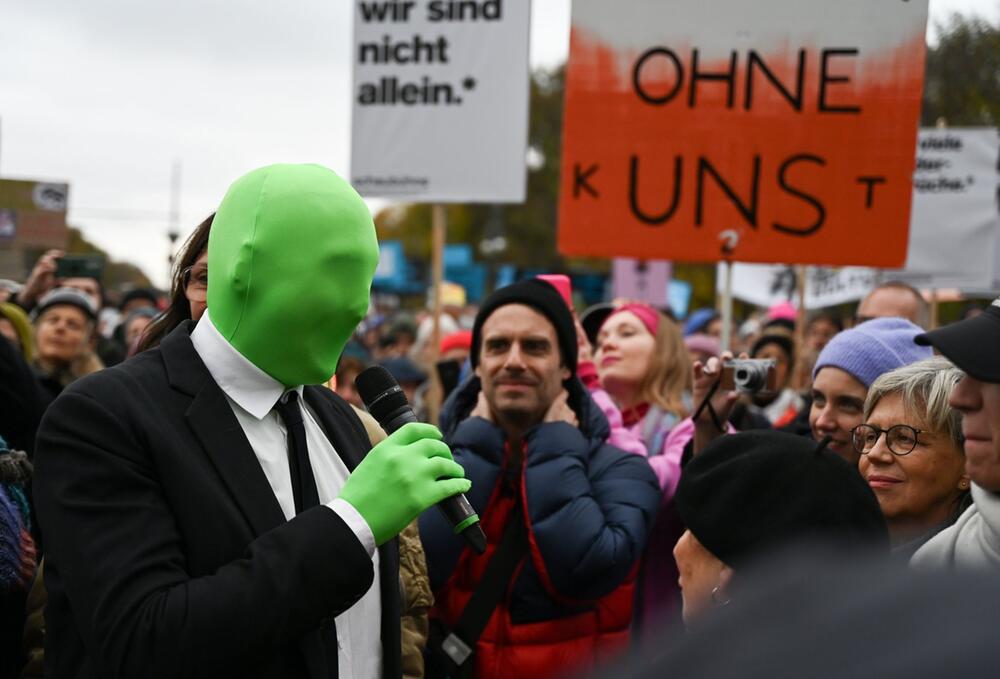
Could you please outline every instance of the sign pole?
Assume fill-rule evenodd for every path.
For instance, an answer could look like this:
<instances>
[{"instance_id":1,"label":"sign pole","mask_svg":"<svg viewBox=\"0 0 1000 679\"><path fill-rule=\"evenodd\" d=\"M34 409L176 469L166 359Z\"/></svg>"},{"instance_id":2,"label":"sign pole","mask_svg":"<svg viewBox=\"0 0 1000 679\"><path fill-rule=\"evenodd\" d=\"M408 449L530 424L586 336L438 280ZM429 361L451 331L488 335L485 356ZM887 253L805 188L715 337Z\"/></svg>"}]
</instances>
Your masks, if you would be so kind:
<instances>
[{"instance_id":1,"label":"sign pole","mask_svg":"<svg viewBox=\"0 0 1000 679\"><path fill-rule=\"evenodd\" d=\"M174 159L171 170L170 204L168 230L167 234L169 242L168 261L168 272L173 266L176 255L175 246L180 234L180 207L182 172L182 163L180 159Z\"/></svg>"},{"instance_id":2,"label":"sign pole","mask_svg":"<svg viewBox=\"0 0 1000 679\"><path fill-rule=\"evenodd\" d=\"M446 234L447 220L445 204L436 203L432 207L432 278L433 320L431 340L430 364L432 387L429 393L428 410L430 421L437 424L442 398L442 387L437 375L436 365L440 357L441 323L442 304L441 293L443 278L443 257Z\"/></svg>"},{"instance_id":3,"label":"sign pole","mask_svg":"<svg viewBox=\"0 0 1000 679\"><path fill-rule=\"evenodd\" d=\"M932 288L930 292L930 331L939 327L939 297L937 288Z\"/></svg>"},{"instance_id":4,"label":"sign pole","mask_svg":"<svg viewBox=\"0 0 1000 679\"><path fill-rule=\"evenodd\" d=\"M724 261L724 287L722 295L721 313L722 319L722 334L721 339L722 351L727 351L731 350L732 344L732 331L733 309L732 286L732 262L728 259Z\"/></svg>"},{"instance_id":5,"label":"sign pole","mask_svg":"<svg viewBox=\"0 0 1000 679\"><path fill-rule=\"evenodd\" d=\"M800 351L804 344L806 324L806 287L807 283L806 270L805 266L801 265L797 267L797 280L798 306L796 318L795 333L795 339L797 351Z\"/></svg>"}]
</instances>

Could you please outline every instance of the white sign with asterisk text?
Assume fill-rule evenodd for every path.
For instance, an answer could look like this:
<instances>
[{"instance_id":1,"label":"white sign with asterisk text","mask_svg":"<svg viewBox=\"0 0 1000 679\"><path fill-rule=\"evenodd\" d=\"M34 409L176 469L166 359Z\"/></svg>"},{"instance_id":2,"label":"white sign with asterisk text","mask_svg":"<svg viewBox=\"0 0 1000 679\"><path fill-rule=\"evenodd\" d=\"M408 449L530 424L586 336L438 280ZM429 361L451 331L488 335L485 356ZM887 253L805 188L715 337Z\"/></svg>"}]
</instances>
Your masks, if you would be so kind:
<instances>
[{"instance_id":1,"label":"white sign with asterisk text","mask_svg":"<svg viewBox=\"0 0 1000 679\"><path fill-rule=\"evenodd\" d=\"M353 111L351 181L363 196L426 202L522 202L525 194L529 80L528 45L530 4L527 0L355 0Z\"/></svg>"}]
</instances>

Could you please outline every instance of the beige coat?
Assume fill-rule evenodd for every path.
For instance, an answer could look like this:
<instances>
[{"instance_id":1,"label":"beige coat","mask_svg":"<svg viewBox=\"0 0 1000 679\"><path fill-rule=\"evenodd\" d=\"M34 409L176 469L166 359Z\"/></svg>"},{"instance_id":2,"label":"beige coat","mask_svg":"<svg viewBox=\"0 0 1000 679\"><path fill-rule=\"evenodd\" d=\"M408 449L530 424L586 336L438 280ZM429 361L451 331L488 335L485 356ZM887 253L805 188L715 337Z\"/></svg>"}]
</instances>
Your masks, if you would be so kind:
<instances>
[{"instance_id":1,"label":"beige coat","mask_svg":"<svg viewBox=\"0 0 1000 679\"><path fill-rule=\"evenodd\" d=\"M425 557L416 522L415 520L399 536L400 579L402 620L402 666L404 679L422 679L424 673L423 652L427 642L429 628L428 613L433 603ZM368 433L373 446L386 438L386 434L369 414L361 409L355 408Z\"/></svg>"}]
</instances>

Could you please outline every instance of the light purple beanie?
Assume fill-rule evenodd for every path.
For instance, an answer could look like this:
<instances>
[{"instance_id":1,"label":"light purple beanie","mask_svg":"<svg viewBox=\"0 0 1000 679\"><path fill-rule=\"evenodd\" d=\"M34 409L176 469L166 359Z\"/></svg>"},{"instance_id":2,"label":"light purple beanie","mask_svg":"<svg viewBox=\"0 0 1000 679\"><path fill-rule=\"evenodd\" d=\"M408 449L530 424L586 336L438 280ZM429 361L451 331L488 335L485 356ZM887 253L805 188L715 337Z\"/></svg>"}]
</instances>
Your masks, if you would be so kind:
<instances>
[{"instance_id":1,"label":"light purple beanie","mask_svg":"<svg viewBox=\"0 0 1000 679\"><path fill-rule=\"evenodd\" d=\"M820 369L830 366L842 369L856 378L867 388L882 374L917 361L933 357L933 348L915 345L914 338L926 331L906 319L886 317L873 319L836 335L820 353L812 373L814 381Z\"/></svg>"}]
</instances>

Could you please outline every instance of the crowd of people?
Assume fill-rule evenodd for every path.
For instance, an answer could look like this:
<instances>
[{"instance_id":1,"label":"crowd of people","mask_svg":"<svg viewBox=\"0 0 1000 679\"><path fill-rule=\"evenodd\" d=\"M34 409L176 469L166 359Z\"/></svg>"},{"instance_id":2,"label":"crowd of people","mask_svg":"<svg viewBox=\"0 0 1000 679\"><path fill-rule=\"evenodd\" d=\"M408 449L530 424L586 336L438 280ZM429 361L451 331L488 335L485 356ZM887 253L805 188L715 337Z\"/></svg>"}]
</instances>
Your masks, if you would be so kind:
<instances>
[{"instance_id":1,"label":"crowd of people","mask_svg":"<svg viewBox=\"0 0 1000 679\"><path fill-rule=\"evenodd\" d=\"M301 262L284 267L282 234L253 244L266 253L251 285L242 280L236 199L228 200L198 226L177 255L169 294L130 290L115 303L95 278L55 279L58 250L44 254L22 284L8 282L0 293L0 588L3 598L0 677L73 676L191 676L342 676L525 677L580 676L621 657L634 647L676 647L748 593L754 564L786 548L808 545L933 571L1000 567L1000 356L1000 302L934 330L921 293L902 283L886 283L868 294L849 318L829 309L813 314L800 329L790 304L758 311L732 328L733 350L721 350L722 320L712 309L695 310L685 320L635 299L578 309L548 281L532 278L499 289L474 306L454 284L443 289L438 331L429 310L412 313L353 293L364 280L325 279L337 304L352 289L352 305L336 332L316 329L326 301L294 298L313 282L285 286ZM420 418L440 428L385 433L366 412L353 380L374 363L386 367ZM465 491L488 541L481 556L431 504L430 484ZM398 460L418 444L435 472L426 479ZM758 359L762 382L734 382L733 360ZM273 390L275 398L297 393L305 418L261 399ZM315 540L308 521L351 536L333 546ZM323 359L307 370L289 362L283 344ZM344 457L346 448L357 456L327 471L321 454ZM217 630L236 621L235 642L220 643ZM326 409L362 428L341 433ZM358 583L338 571L372 563ZM346 597L320 584L325 576L354 592ZM174 454L201 446L209 453L195 460ZM338 523L309 507L323 503ZM251 585L265 594L240 598ZM232 494L233 506L209 498ZM331 354L337 368L321 377Z\"/></svg>"}]
</instances>

